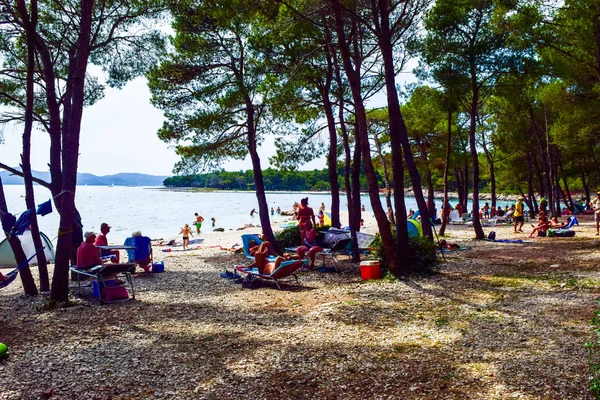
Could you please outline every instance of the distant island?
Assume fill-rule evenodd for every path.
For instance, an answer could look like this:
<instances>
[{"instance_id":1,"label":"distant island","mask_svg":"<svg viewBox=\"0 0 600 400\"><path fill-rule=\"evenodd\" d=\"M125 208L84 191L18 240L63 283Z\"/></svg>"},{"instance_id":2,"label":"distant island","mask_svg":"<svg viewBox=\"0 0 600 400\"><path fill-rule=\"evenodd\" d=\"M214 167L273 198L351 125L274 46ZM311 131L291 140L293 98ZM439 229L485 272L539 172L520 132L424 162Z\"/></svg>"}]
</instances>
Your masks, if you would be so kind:
<instances>
[{"instance_id":1,"label":"distant island","mask_svg":"<svg viewBox=\"0 0 600 400\"><path fill-rule=\"evenodd\" d=\"M159 176L136 173L120 173L112 175L98 176L87 173L77 173L77 186L83 186L87 185L92 186L163 186L163 182L169 176ZM3 170L0 173L0 178L4 185L22 185L24 179L7 171ZM34 177L50 182L50 172L31 171Z\"/></svg>"}]
</instances>

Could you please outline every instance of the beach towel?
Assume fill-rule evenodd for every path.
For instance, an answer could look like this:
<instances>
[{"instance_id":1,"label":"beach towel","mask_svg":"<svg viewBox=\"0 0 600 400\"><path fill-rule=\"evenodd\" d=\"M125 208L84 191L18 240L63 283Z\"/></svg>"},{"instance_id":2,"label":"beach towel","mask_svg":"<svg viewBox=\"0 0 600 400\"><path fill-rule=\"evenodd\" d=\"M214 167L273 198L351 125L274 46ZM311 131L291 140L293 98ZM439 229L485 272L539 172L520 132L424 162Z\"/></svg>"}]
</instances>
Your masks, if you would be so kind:
<instances>
[{"instance_id":1,"label":"beach towel","mask_svg":"<svg viewBox=\"0 0 600 400\"><path fill-rule=\"evenodd\" d=\"M520 239L496 239L492 240L492 239L485 238L482 240L488 241L500 243L530 243L530 241L524 241Z\"/></svg>"}]
</instances>

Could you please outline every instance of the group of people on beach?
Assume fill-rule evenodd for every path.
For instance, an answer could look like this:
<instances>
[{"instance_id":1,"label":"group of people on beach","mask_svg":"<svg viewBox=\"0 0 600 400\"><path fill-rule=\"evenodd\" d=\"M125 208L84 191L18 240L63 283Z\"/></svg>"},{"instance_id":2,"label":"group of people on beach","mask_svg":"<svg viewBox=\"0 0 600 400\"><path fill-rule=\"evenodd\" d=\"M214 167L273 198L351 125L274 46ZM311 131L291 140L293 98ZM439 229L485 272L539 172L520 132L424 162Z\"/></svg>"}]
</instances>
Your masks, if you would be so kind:
<instances>
[{"instance_id":1,"label":"group of people on beach","mask_svg":"<svg viewBox=\"0 0 600 400\"><path fill-rule=\"evenodd\" d=\"M108 240L107 236L111 229L110 225L104 222L101 225L99 234L93 231L88 231L83 234L84 240L78 248L76 254L76 264L78 269L87 270L96 266L104 264L102 258L116 264L120 263L120 255L119 250L103 249L98 247L104 246L108 246ZM149 254L145 259L136 260L139 266L147 272L151 269L151 258ZM142 236L141 231L136 231L131 236Z\"/></svg>"},{"instance_id":2,"label":"group of people on beach","mask_svg":"<svg viewBox=\"0 0 600 400\"><path fill-rule=\"evenodd\" d=\"M182 241L183 249L186 250L189 243L189 238L194 236L191 228L189 224L185 224L181 229L179 233L182 237ZM198 236L201 232L202 225L204 221L203 217L197 213L194 213L195 219L194 223L196 230ZM213 228L215 227L216 219L213 217L211 217L211 223Z\"/></svg>"},{"instance_id":3,"label":"group of people on beach","mask_svg":"<svg viewBox=\"0 0 600 400\"><path fill-rule=\"evenodd\" d=\"M281 255L276 253L271 243L264 241L259 245L251 241L249 245L249 254L255 257L255 264L261 274L269 275L278 268L283 261L290 260L303 260L308 254L309 265L306 269L314 269L315 255L324 250L316 241L318 234L316 228L316 217L313 209L308 206L308 197L301 199L300 203L294 203L294 217L298 220L300 232L301 244L297 249L297 256L293 256L288 253ZM268 261L268 256L276 256L275 261ZM322 208L318 211L323 212L325 207L322 203Z\"/></svg>"}]
</instances>

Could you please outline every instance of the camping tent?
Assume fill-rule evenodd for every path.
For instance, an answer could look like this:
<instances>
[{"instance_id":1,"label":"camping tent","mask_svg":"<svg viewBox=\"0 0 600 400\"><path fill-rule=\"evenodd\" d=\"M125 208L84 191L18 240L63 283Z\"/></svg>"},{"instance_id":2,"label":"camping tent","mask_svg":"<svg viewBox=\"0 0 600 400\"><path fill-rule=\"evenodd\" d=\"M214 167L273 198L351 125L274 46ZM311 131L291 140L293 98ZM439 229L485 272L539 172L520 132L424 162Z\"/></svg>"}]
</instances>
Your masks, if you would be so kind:
<instances>
[{"instance_id":1,"label":"camping tent","mask_svg":"<svg viewBox=\"0 0 600 400\"><path fill-rule=\"evenodd\" d=\"M14 254L7 238L0 242L0 267L17 267L18 265L15 259ZM31 230L26 230L23 234L19 236L20 241L25 254L28 258L32 257L36 252L32 237ZM51 241L44 233L40 232L42 243L45 246L44 253L48 262L54 262L54 249ZM35 257L30 260L29 265L37 265L37 257Z\"/></svg>"},{"instance_id":2,"label":"camping tent","mask_svg":"<svg viewBox=\"0 0 600 400\"><path fill-rule=\"evenodd\" d=\"M417 221L413 219L408 219L407 221L407 225L408 233L409 237L419 237L423 236L421 224Z\"/></svg>"}]
</instances>

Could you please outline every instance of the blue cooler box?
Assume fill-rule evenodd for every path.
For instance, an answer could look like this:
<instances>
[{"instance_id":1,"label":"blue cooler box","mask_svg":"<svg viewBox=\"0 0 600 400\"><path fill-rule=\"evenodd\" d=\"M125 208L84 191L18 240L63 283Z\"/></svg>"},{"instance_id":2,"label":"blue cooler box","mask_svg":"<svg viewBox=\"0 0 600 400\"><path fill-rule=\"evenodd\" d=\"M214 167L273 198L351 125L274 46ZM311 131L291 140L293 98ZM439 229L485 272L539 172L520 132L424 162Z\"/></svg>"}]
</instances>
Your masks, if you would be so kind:
<instances>
[{"instance_id":1,"label":"blue cooler box","mask_svg":"<svg viewBox=\"0 0 600 400\"><path fill-rule=\"evenodd\" d=\"M152 272L155 273L160 273L164 272L164 262L154 262L152 266Z\"/></svg>"}]
</instances>

